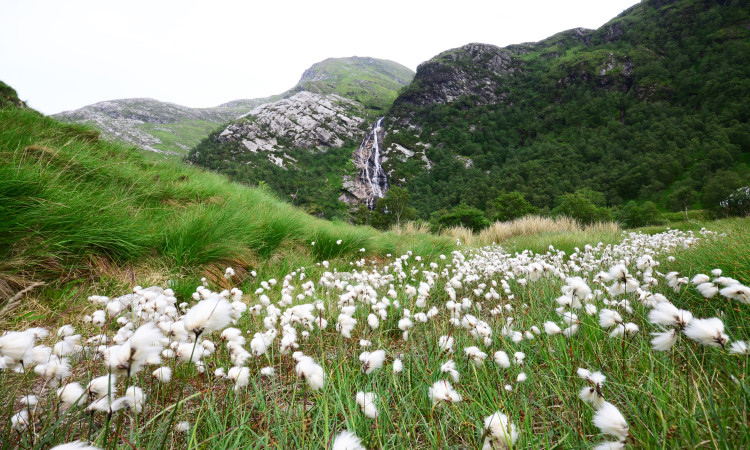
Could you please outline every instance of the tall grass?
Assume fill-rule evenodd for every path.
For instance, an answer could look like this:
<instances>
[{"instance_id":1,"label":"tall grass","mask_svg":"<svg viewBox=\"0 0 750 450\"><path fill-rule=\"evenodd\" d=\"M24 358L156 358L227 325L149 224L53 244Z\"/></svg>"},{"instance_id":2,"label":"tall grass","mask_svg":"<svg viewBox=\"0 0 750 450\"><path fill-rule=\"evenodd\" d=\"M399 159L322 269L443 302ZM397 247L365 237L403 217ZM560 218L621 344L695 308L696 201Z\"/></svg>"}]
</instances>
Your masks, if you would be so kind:
<instances>
[{"instance_id":1,"label":"tall grass","mask_svg":"<svg viewBox=\"0 0 750 450\"><path fill-rule=\"evenodd\" d=\"M576 220L566 217L525 216L521 218L506 222L496 222L476 234L467 228L460 226L446 228L441 231L441 235L449 237L465 245L478 247L489 245L494 243L501 244L509 240L528 237L531 245L541 236L562 238L572 242L582 240L588 243L586 239L596 235L612 236L617 237L621 230L617 222L599 222L589 225L581 225ZM546 245L555 244L555 242L550 242ZM562 245L567 246L563 241Z\"/></svg>"},{"instance_id":2,"label":"tall grass","mask_svg":"<svg viewBox=\"0 0 750 450\"><path fill-rule=\"evenodd\" d=\"M744 448L750 445L746 421L750 406L748 355L731 355L720 348L704 347L682 336L670 352L652 352L649 333L658 329L648 321L648 309L639 302L637 293L624 294L615 299L628 301L634 312L626 314L624 308L610 305L642 329L633 337L613 338L599 324L598 317L579 312L579 330L573 339L543 333L517 342L500 332L510 316L514 318L513 330L525 331L546 321L563 322L555 310L564 280L551 274L529 284L518 281L522 274L507 279L508 291L497 301L472 292L480 285L502 280L505 274L486 271L457 289L456 296L471 298L476 306L465 312L487 321L494 331L490 344L483 344L462 327L453 325L444 306L448 298L444 288L454 263L435 258L435 272L449 275L438 277L425 309L436 306L441 313L426 324L416 325L406 342L396 324L403 311L392 309L376 330L366 326L369 304L360 305L355 314L358 324L351 340L334 330L340 290L320 286L313 297L324 301L328 329L311 328L308 339L299 339L300 350L323 366L328 378L322 390L309 392L295 373L292 355L279 353L277 340L266 355L248 360L251 377L248 387L235 391L230 381L213 377L213 370L228 365L228 351L216 335L204 337L215 342L218 351L204 359L207 370L202 376L191 367L178 363L170 385L158 385L145 370L129 382L148 389L150 396L139 416L127 411L117 412L108 428L105 416L76 408L38 412L35 433L10 430L8 417L22 407L9 401L0 406L0 436L6 446L32 448L84 437L110 447L159 447L164 440L169 448L329 448L333 437L343 429L354 430L368 448L482 448L484 418L498 410L508 415L521 434L516 448L587 448L607 440L591 422L595 410L578 397L578 391L587 384L575 374L578 367L602 371L607 377L602 394L620 410L629 424L628 448ZM704 240L693 247L676 251L674 262L659 254L659 271L677 269L686 277L721 266L727 275L748 282L747 244L750 240L747 221L734 220L716 224L728 237ZM692 310L697 317L712 317L721 311L732 341L750 338L746 322L749 306L719 298L705 301L689 285L674 293L661 276L653 291L662 293L678 306ZM0 370L0 396L14 400L26 393L41 393L40 404L55 404L54 391L19 374ZM449 358L455 362L462 379L454 385L463 397L462 403L433 405L426 393L431 383L448 378L439 368ZM368 376L361 372L359 339L371 340L374 348L387 350L387 364ZM410 276L394 285L403 308L420 311L405 294L404 285L426 281L425 272L404 266ZM364 417L354 399L356 391L377 392L380 415L375 419ZM524 364L503 368L492 362L492 351L525 352ZM101 373L103 363L80 356L76 380L87 380ZM290 259L266 277L299 279L301 260ZM265 329L260 317L244 316L237 326L250 336ZM490 355L483 365L477 367L464 355L463 348L476 345ZM191 431L184 433L174 430L169 419L179 400L182 404L173 421L189 420ZM454 336L455 354L444 353L438 346L439 336ZM307 280L317 281L326 269L314 264L306 268ZM404 371L396 375L392 370L393 358L402 355ZM265 365L276 368L276 377L263 377L258 374ZM280 285L265 292L272 297L279 297ZM81 325L84 334L100 333L98 329ZM249 293L244 301L256 304L258 297ZM538 246L547 246L546 234L541 234ZM522 371L529 377L525 382L515 381ZM510 305L497 314L490 311L497 306ZM123 392L126 381L120 378L117 392ZM592 301L603 309L602 297ZM209 283L217 290L230 286ZM392 266L386 273L397 274L399 270Z\"/></svg>"}]
</instances>

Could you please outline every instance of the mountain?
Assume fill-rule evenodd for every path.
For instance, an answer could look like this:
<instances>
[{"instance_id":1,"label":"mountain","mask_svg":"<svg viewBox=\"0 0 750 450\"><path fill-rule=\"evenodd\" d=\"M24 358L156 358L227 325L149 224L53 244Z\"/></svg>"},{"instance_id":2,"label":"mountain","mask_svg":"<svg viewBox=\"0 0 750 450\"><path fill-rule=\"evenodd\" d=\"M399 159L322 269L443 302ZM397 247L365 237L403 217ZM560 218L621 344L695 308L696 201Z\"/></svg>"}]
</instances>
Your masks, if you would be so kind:
<instances>
[{"instance_id":1,"label":"mountain","mask_svg":"<svg viewBox=\"0 0 750 450\"><path fill-rule=\"evenodd\" d=\"M149 151L174 155L184 154L215 128L247 112L258 105L264 103L267 99L237 100L211 108L193 108L146 98L113 100L101 102L72 111L62 112L52 116L58 120L90 125L100 130L105 137L124 141Z\"/></svg>"},{"instance_id":2,"label":"mountain","mask_svg":"<svg viewBox=\"0 0 750 450\"><path fill-rule=\"evenodd\" d=\"M356 57L344 58L330 58L312 65L309 69L305 70L298 84L287 92L285 97L301 91L322 94L336 94L362 104L372 116L384 113L394 101L399 91L413 79L414 74L412 70L393 61L364 57Z\"/></svg>"},{"instance_id":3,"label":"mountain","mask_svg":"<svg viewBox=\"0 0 750 450\"><path fill-rule=\"evenodd\" d=\"M354 101L364 106L364 113L359 115L370 120L384 113L396 97L399 90L410 82L415 72L393 61L362 57L345 58L330 58L315 64L305 71L297 85L285 92L271 97L247 100L236 100L211 108L193 108L146 98L124 99L101 102L78 109L52 115L59 120L87 124L99 129L105 137L124 141L149 151L171 155L184 155L218 127L238 118L260 105L290 98L301 91L324 95L335 94Z\"/></svg>"},{"instance_id":4,"label":"mountain","mask_svg":"<svg viewBox=\"0 0 750 450\"><path fill-rule=\"evenodd\" d=\"M618 206L630 201L652 201L664 208L711 207L738 187L748 183L750 156L750 10L746 1L717 0L648 0L632 7L597 30L572 29L538 42L501 47L484 44L471 44L442 53L419 66L413 82L400 94L386 115L383 163L391 185L407 188L421 218L464 202L485 211L501 192L520 191L536 208L553 209L563 194L586 188L599 192L607 205Z\"/></svg>"},{"instance_id":5,"label":"mountain","mask_svg":"<svg viewBox=\"0 0 750 450\"><path fill-rule=\"evenodd\" d=\"M188 161L226 174L234 180L254 185L262 181L283 197L304 208L310 213L329 218L349 219L349 206L366 199L371 192L356 183L361 165L352 159L352 155L369 128L384 112L413 77L413 72L395 62L370 58L353 57L328 59L314 65L305 71L297 85L271 102L257 107L240 118L215 131L189 152Z\"/></svg>"}]
</instances>

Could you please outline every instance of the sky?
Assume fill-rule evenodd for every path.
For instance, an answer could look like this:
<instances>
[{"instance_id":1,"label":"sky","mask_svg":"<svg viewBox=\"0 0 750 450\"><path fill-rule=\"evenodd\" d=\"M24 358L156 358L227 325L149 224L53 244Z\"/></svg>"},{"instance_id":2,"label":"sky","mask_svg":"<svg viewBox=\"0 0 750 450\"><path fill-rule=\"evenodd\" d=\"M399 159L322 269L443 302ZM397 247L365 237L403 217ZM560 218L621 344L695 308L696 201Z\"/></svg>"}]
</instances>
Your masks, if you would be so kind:
<instances>
[{"instance_id":1,"label":"sky","mask_svg":"<svg viewBox=\"0 0 750 450\"><path fill-rule=\"evenodd\" d=\"M443 51L476 41L500 46L537 41L573 27L597 28L639 1L635 0L431 0L379 0L375 3L352 0L293 1L289 0L204 1L182 0L0 0L0 79L15 88L22 100L47 115L106 100L137 97L148 97L192 107L210 107L236 99L264 97L280 93L296 85L303 71L314 63L330 57L366 56L392 60L415 70L419 64Z\"/></svg>"}]
</instances>

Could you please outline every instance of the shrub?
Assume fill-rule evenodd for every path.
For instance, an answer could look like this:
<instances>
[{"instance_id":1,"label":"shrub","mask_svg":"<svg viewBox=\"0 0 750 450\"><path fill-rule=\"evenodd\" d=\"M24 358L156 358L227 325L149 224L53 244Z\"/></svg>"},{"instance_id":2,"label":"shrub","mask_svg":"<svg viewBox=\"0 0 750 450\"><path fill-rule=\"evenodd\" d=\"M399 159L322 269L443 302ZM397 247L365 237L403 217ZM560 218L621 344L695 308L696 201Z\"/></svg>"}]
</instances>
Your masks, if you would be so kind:
<instances>
[{"instance_id":1,"label":"shrub","mask_svg":"<svg viewBox=\"0 0 750 450\"><path fill-rule=\"evenodd\" d=\"M489 226L490 222L482 211L476 208L468 206L463 202L437 219L437 225L439 229L451 227L462 226L470 229L475 232L477 232Z\"/></svg>"},{"instance_id":2,"label":"shrub","mask_svg":"<svg viewBox=\"0 0 750 450\"><path fill-rule=\"evenodd\" d=\"M650 201L648 201L640 205L633 201L629 201L622 209L619 213L618 216L619 221L626 227L639 227L651 225L659 225L665 223L664 219L656 204Z\"/></svg>"}]
</instances>

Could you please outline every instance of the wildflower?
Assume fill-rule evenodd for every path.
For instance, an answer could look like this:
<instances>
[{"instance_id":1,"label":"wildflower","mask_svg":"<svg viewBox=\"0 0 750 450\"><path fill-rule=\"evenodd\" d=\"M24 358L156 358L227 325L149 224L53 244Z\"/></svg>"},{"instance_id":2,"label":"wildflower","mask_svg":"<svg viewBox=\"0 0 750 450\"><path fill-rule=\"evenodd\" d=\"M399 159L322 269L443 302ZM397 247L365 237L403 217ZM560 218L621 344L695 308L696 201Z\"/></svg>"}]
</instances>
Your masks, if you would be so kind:
<instances>
[{"instance_id":1,"label":"wildflower","mask_svg":"<svg viewBox=\"0 0 750 450\"><path fill-rule=\"evenodd\" d=\"M750 349L745 341L736 341L731 344L729 351L732 354L746 354L750 353Z\"/></svg>"},{"instance_id":2,"label":"wildflower","mask_svg":"<svg viewBox=\"0 0 750 450\"><path fill-rule=\"evenodd\" d=\"M454 382L458 383L460 379L460 374L456 369L456 365L453 360L449 360L441 365L441 373L448 373L454 381Z\"/></svg>"},{"instance_id":3,"label":"wildflower","mask_svg":"<svg viewBox=\"0 0 750 450\"><path fill-rule=\"evenodd\" d=\"M377 418L379 413L377 408L374 403L377 399L377 394L370 392L367 393L360 391L356 395L356 401L360 408L363 413L368 417L373 419Z\"/></svg>"},{"instance_id":4,"label":"wildflower","mask_svg":"<svg viewBox=\"0 0 750 450\"><path fill-rule=\"evenodd\" d=\"M100 448L89 444L83 441L75 441L70 443L62 444L58 445L50 448L50 450L100 450Z\"/></svg>"},{"instance_id":5,"label":"wildflower","mask_svg":"<svg viewBox=\"0 0 750 450\"><path fill-rule=\"evenodd\" d=\"M302 355L298 360L295 370L298 377L303 377L311 389L318 390L324 386L325 380L325 373L322 367L315 362L311 357Z\"/></svg>"},{"instance_id":6,"label":"wildflower","mask_svg":"<svg viewBox=\"0 0 750 450\"><path fill-rule=\"evenodd\" d=\"M485 359L486 359L487 355L486 353L482 352L479 348L474 346L463 348L468 358L470 358L476 366L482 366Z\"/></svg>"},{"instance_id":7,"label":"wildflower","mask_svg":"<svg viewBox=\"0 0 750 450\"><path fill-rule=\"evenodd\" d=\"M452 386L448 381L441 380L436 382L429 388L428 393L429 398L431 399L434 405L436 405L442 401L449 403L456 403L462 401L462 396L454 390Z\"/></svg>"},{"instance_id":8,"label":"wildflower","mask_svg":"<svg viewBox=\"0 0 750 450\"><path fill-rule=\"evenodd\" d=\"M669 302L662 302L657 304L655 308L650 311L648 317L649 321L654 324L668 326L675 326L683 329L690 323L694 316L688 311L679 309Z\"/></svg>"},{"instance_id":9,"label":"wildflower","mask_svg":"<svg viewBox=\"0 0 750 450\"><path fill-rule=\"evenodd\" d=\"M232 308L230 304L226 299L217 296L212 298L200 301L187 311L182 320L186 329L194 334L196 338L205 332L209 333L215 330L221 329L225 327L231 322Z\"/></svg>"},{"instance_id":10,"label":"wildflower","mask_svg":"<svg viewBox=\"0 0 750 450\"><path fill-rule=\"evenodd\" d=\"M335 438L332 446L332 450L366 450L364 446L361 445L361 441L356 435L356 434L350 431L344 431L339 434Z\"/></svg>"},{"instance_id":11,"label":"wildflower","mask_svg":"<svg viewBox=\"0 0 750 450\"><path fill-rule=\"evenodd\" d=\"M172 371L170 367L160 367L152 372L152 376L162 383L169 383L171 379Z\"/></svg>"},{"instance_id":12,"label":"wildflower","mask_svg":"<svg viewBox=\"0 0 750 450\"><path fill-rule=\"evenodd\" d=\"M110 374L111 375L106 375L95 378L90 381L87 387L88 390L92 399L99 399L114 395L116 388L116 375Z\"/></svg>"},{"instance_id":13,"label":"wildflower","mask_svg":"<svg viewBox=\"0 0 750 450\"><path fill-rule=\"evenodd\" d=\"M230 368L227 374L227 378L235 382L234 390L238 391L249 384L250 372L249 368L245 367L235 367Z\"/></svg>"},{"instance_id":14,"label":"wildflower","mask_svg":"<svg viewBox=\"0 0 750 450\"><path fill-rule=\"evenodd\" d=\"M724 324L719 318L710 318L708 319L693 319L684 331L686 336L704 345L719 347L724 347L728 340L728 336L724 332Z\"/></svg>"},{"instance_id":15,"label":"wildflower","mask_svg":"<svg viewBox=\"0 0 750 450\"><path fill-rule=\"evenodd\" d=\"M709 282L704 282L695 287L704 298L711 298L719 292L719 288L714 285L713 283Z\"/></svg>"},{"instance_id":16,"label":"wildflower","mask_svg":"<svg viewBox=\"0 0 750 450\"><path fill-rule=\"evenodd\" d=\"M612 404L605 401L597 411L593 419L594 425L600 429L602 433L608 434L617 437L622 440L626 440L629 435L629 427L627 422L618 409Z\"/></svg>"},{"instance_id":17,"label":"wildflower","mask_svg":"<svg viewBox=\"0 0 750 450\"><path fill-rule=\"evenodd\" d=\"M137 413L142 411L144 401L146 397L141 388L136 386L130 386L126 391L126 395L112 402L111 409L113 411L117 411L121 409L131 409Z\"/></svg>"},{"instance_id":18,"label":"wildflower","mask_svg":"<svg viewBox=\"0 0 750 450\"><path fill-rule=\"evenodd\" d=\"M523 372L522 372L517 376L517 380L516 381L520 383L521 382L523 382L527 380L527 375Z\"/></svg>"},{"instance_id":19,"label":"wildflower","mask_svg":"<svg viewBox=\"0 0 750 450\"><path fill-rule=\"evenodd\" d=\"M600 372L590 372L589 370L582 368L578 368L577 373L580 377L587 381L592 386L587 386L581 389L578 396L585 402L592 404L597 410L604 404L604 397L602 393L602 387L607 377Z\"/></svg>"},{"instance_id":20,"label":"wildflower","mask_svg":"<svg viewBox=\"0 0 750 450\"><path fill-rule=\"evenodd\" d=\"M607 309L603 309L599 311L600 326L606 329L610 328L616 324L623 322L622 318L618 312L613 310Z\"/></svg>"},{"instance_id":21,"label":"wildflower","mask_svg":"<svg viewBox=\"0 0 750 450\"><path fill-rule=\"evenodd\" d=\"M561 328L556 324L554 322L548 321L549 322L545 322L544 327L546 333L550 335L559 334L562 332Z\"/></svg>"},{"instance_id":22,"label":"wildflower","mask_svg":"<svg viewBox=\"0 0 750 450\"><path fill-rule=\"evenodd\" d=\"M514 424L510 423L507 416L498 411L484 419L484 430L485 439L482 450L504 450L513 448L519 438L519 434Z\"/></svg>"},{"instance_id":23,"label":"wildflower","mask_svg":"<svg viewBox=\"0 0 750 450\"><path fill-rule=\"evenodd\" d=\"M273 367L265 366L267 367L263 367L260 371L260 374L263 376L269 377L274 377L275 375L275 370Z\"/></svg>"},{"instance_id":24,"label":"wildflower","mask_svg":"<svg viewBox=\"0 0 750 450\"><path fill-rule=\"evenodd\" d=\"M188 421L182 421L175 424L175 431L181 432L185 433L189 431L190 427L190 425Z\"/></svg>"},{"instance_id":25,"label":"wildflower","mask_svg":"<svg viewBox=\"0 0 750 450\"><path fill-rule=\"evenodd\" d=\"M377 329L379 325L379 321L378 317L374 314L370 313L367 318L367 323L369 327L373 330Z\"/></svg>"},{"instance_id":26,"label":"wildflower","mask_svg":"<svg viewBox=\"0 0 750 450\"><path fill-rule=\"evenodd\" d=\"M7 332L0 337L0 357L4 358L6 366L10 367L30 361L33 358L31 353L35 343L35 334L28 332Z\"/></svg>"},{"instance_id":27,"label":"wildflower","mask_svg":"<svg viewBox=\"0 0 750 450\"><path fill-rule=\"evenodd\" d=\"M86 400L85 395L86 391L78 382L72 382L57 390L57 395L61 402L65 407L78 406L82 406Z\"/></svg>"},{"instance_id":28,"label":"wildflower","mask_svg":"<svg viewBox=\"0 0 750 450\"><path fill-rule=\"evenodd\" d=\"M676 329L672 329L665 332L654 332L650 334L655 337L651 341L652 348L657 351L667 351L671 349L676 342L678 337Z\"/></svg>"},{"instance_id":29,"label":"wildflower","mask_svg":"<svg viewBox=\"0 0 750 450\"><path fill-rule=\"evenodd\" d=\"M453 350L454 338L450 336L441 336L439 339L438 345L440 349L444 352L453 353Z\"/></svg>"},{"instance_id":30,"label":"wildflower","mask_svg":"<svg viewBox=\"0 0 750 450\"><path fill-rule=\"evenodd\" d=\"M360 354L359 358L362 363L362 372L368 375L377 369L381 367L385 359L386 354L384 350L379 350L372 352L364 352Z\"/></svg>"},{"instance_id":31,"label":"wildflower","mask_svg":"<svg viewBox=\"0 0 750 450\"><path fill-rule=\"evenodd\" d=\"M11 417L11 428L18 431L22 431L29 427L29 417L28 410L24 409Z\"/></svg>"},{"instance_id":32,"label":"wildflower","mask_svg":"<svg viewBox=\"0 0 750 450\"><path fill-rule=\"evenodd\" d=\"M511 364L508 356L506 352L502 351L498 351L494 353L493 358L496 364L503 368L509 368Z\"/></svg>"},{"instance_id":33,"label":"wildflower","mask_svg":"<svg viewBox=\"0 0 750 450\"><path fill-rule=\"evenodd\" d=\"M735 300L745 304L750 304L750 287L739 284L735 284L724 288L720 289L720 294L725 297Z\"/></svg>"},{"instance_id":34,"label":"wildflower","mask_svg":"<svg viewBox=\"0 0 750 450\"><path fill-rule=\"evenodd\" d=\"M400 358L396 358L393 363L393 371L394 373L398 373L402 372L403 368L403 364L401 359Z\"/></svg>"}]
</instances>

